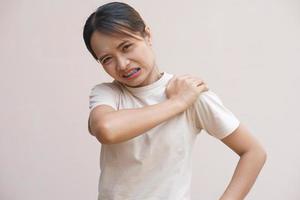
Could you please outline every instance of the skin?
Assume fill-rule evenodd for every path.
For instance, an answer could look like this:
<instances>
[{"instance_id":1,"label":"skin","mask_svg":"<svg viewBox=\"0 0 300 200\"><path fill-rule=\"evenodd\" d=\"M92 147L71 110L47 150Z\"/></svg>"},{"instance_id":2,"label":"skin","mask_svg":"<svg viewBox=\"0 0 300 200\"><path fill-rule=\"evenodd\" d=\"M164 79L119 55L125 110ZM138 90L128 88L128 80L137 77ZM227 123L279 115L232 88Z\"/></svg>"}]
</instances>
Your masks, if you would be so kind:
<instances>
[{"instance_id":1,"label":"skin","mask_svg":"<svg viewBox=\"0 0 300 200\"><path fill-rule=\"evenodd\" d=\"M138 87L150 84L160 78L160 73L155 61L155 57L152 49L150 29L146 26L146 36L135 35L140 39L125 37L114 37L98 32L94 32L91 38L91 45L94 52L100 60L105 71L116 80L131 87ZM93 133L101 143L112 144L125 141L133 138L139 135L178 114L187 108L186 103L184 105L178 96L189 96L183 93L178 93L177 98L171 98L161 103L136 109L124 109L116 111L112 107L105 105L101 105L92 110L90 117L91 119L91 128ZM266 160L267 156L266 152L262 146L258 141L246 128L242 123L232 134L220 140L240 157L231 180L228 186L219 200L243 200L253 185ZM182 77L178 79L174 79L168 87L171 96L172 86L175 93L181 88L186 91L192 91L191 86L191 81L188 85L188 78ZM141 67L141 72L140 76L131 80L129 80L121 76L135 67ZM116 47L124 41L128 41L120 48ZM133 121L135 122L135 126L127 126ZM202 81L196 81L195 78L193 83L198 84ZM183 89L183 85L189 86Z\"/></svg>"},{"instance_id":2,"label":"skin","mask_svg":"<svg viewBox=\"0 0 300 200\"><path fill-rule=\"evenodd\" d=\"M245 126L244 124L240 124L240 126L232 133L226 137L221 140L221 141L240 157L240 158L230 182L225 191L219 200L243 200L246 196L255 182L257 177L266 161L267 157L267 153L263 147L253 135Z\"/></svg>"},{"instance_id":3,"label":"skin","mask_svg":"<svg viewBox=\"0 0 300 200\"><path fill-rule=\"evenodd\" d=\"M106 35L100 32L94 32L91 37L91 47L94 52L99 59L102 65L104 70L112 77L116 80L128 86L133 87L139 87L147 85L152 83L160 78L161 74L155 62L155 56L152 47L150 30L146 26L146 36L142 37L139 33L134 35L138 39L129 37L114 37L110 35ZM141 70L141 74L137 77L133 79L129 80L122 76L131 69L135 68L140 66ZM117 48L123 41L127 41L121 48Z\"/></svg>"}]
</instances>

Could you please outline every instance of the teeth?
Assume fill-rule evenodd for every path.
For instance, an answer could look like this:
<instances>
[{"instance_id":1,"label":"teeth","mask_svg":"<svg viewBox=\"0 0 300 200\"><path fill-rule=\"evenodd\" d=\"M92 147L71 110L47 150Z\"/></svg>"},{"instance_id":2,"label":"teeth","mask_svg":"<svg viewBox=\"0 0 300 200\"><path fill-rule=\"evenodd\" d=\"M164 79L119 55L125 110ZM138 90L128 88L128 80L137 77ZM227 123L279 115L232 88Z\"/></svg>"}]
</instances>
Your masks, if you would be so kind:
<instances>
[{"instance_id":1,"label":"teeth","mask_svg":"<svg viewBox=\"0 0 300 200\"><path fill-rule=\"evenodd\" d=\"M130 76L139 70L137 69L132 70L130 73L129 73L124 76L128 77Z\"/></svg>"}]
</instances>

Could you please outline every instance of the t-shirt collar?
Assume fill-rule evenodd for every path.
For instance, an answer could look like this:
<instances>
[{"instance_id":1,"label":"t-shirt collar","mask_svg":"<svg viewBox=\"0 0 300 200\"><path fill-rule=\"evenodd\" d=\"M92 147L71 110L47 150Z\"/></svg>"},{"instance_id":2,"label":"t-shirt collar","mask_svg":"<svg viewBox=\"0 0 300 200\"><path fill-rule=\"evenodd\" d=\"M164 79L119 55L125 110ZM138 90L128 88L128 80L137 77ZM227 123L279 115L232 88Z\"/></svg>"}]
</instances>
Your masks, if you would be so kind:
<instances>
[{"instance_id":1,"label":"t-shirt collar","mask_svg":"<svg viewBox=\"0 0 300 200\"><path fill-rule=\"evenodd\" d=\"M165 86L170 79L171 79L173 75L168 73L164 71L163 73L162 71L162 75L159 79L152 83L148 85L139 87L132 87L122 84L124 87L132 93L134 94L138 94L142 95L143 94L150 93L155 90L159 87Z\"/></svg>"}]
</instances>

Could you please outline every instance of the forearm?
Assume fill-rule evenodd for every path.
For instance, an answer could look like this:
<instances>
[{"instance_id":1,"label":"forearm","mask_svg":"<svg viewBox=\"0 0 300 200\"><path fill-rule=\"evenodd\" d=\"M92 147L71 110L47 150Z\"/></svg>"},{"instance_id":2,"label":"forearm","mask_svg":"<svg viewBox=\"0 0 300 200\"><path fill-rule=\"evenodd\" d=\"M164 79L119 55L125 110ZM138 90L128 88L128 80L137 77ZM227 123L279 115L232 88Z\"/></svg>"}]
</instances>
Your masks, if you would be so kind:
<instances>
[{"instance_id":1,"label":"forearm","mask_svg":"<svg viewBox=\"0 0 300 200\"><path fill-rule=\"evenodd\" d=\"M168 99L165 101L160 103L139 108L131 109L123 109L113 112L107 114L104 120L106 136L110 144L122 142L133 138L141 134L163 122L178 114L184 110L183 106L175 99Z\"/></svg>"},{"instance_id":2,"label":"forearm","mask_svg":"<svg viewBox=\"0 0 300 200\"><path fill-rule=\"evenodd\" d=\"M243 200L255 182L257 177L263 166L266 160L266 155L264 151L262 150L253 150L243 154L240 158L240 159L235 170L232 178L228 186L220 199L221 200Z\"/></svg>"}]
</instances>

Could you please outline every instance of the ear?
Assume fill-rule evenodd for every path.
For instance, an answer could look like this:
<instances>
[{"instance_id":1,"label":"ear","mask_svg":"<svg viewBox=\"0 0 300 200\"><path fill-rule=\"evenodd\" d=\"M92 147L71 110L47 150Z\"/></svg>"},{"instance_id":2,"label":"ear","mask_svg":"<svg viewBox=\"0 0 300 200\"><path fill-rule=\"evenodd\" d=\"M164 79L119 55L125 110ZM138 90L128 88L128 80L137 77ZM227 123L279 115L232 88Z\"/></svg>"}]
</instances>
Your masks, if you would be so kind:
<instances>
[{"instance_id":1,"label":"ear","mask_svg":"<svg viewBox=\"0 0 300 200\"><path fill-rule=\"evenodd\" d=\"M152 35L149 27L147 25L145 28L145 32L146 34L145 39L150 46L152 46Z\"/></svg>"}]
</instances>

